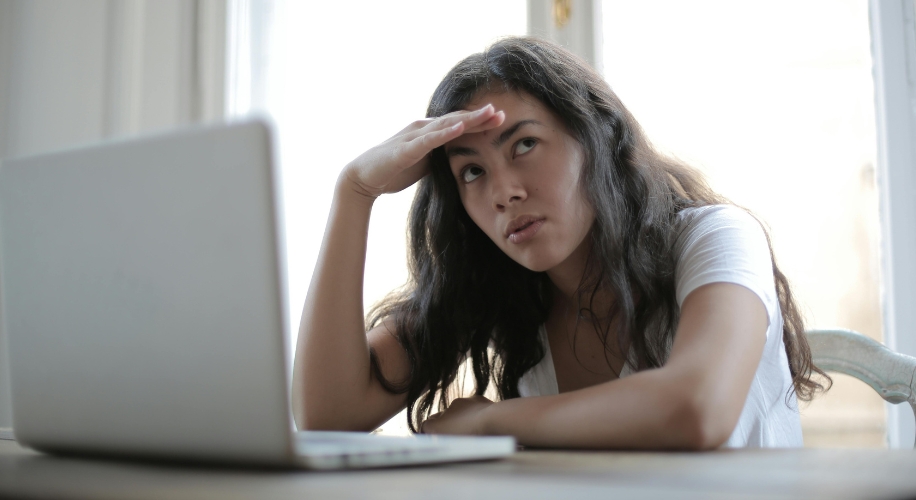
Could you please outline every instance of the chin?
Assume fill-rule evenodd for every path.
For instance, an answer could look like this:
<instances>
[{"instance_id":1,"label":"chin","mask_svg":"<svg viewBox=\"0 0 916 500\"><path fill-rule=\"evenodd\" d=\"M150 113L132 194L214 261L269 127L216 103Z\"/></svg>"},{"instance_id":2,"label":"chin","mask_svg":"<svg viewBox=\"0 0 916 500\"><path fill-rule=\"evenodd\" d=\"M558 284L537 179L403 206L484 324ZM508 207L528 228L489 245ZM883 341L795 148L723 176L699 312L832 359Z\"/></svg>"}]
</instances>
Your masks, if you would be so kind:
<instances>
[{"instance_id":1,"label":"chin","mask_svg":"<svg viewBox=\"0 0 916 500\"><path fill-rule=\"evenodd\" d=\"M556 266L561 262L557 259L546 256L528 255L508 255L511 259L527 269L534 272L545 272Z\"/></svg>"}]
</instances>

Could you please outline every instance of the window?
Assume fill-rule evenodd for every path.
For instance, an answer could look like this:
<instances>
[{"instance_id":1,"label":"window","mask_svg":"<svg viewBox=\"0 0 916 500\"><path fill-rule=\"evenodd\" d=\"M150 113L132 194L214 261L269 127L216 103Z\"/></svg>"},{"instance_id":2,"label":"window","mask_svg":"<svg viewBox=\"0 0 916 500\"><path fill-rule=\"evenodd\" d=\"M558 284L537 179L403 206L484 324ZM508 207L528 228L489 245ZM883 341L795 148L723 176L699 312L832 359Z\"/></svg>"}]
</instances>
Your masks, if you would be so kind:
<instances>
[{"instance_id":1,"label":"window","mask_svg":"<svg viewBox=\"0 0 916 500\"><path fill-rule=\"evenodd\" d=\"M604 1L604 70L606 78L658 146L704 170L715 189L760 216L769 225L776 257L804 308L809 328L849 327L881 341L882 329L879 297L878 206L875 183L875 122L867 3L855 1L778 1L761 4L722 0L637 2L610 0ZM835 388L801 410L806 445L885 446L884 404L869 386L844 376L834 376Z\"/></svg>"},{"instance_id":2,"label":"window","mask_svg":"<svg viewBox=\"0 0 916 500\"><path fill-rule=\"evenodd\" d=\"M878 257L878 206L875 182L875 124L867 4L856 0L753 3L706 0L694 2L604 0L595 11L603 13L603 44L597 51L606 78L658 146L704 170L715 188L768 222L777 258L807 313L809 328L845 327L882 339ZM250 82L249 99L229 107L237 114L260 108L270 112L279 126L279 154L284 180L291 325L294 337L324 228L337 175L348 161L423 115L429 95L452 64L501 36L525 33L529 1L440 3L415 0L397 5L346 2L318 4L276 0L251 9L252 40L259 57L251 57L252 75L230 76L230 81ZM885 441L884 404L866 385L837 375L835 389L802 410L807 444L883 446ZM411 189L377 201L370 228L364 299L366 308L406 280L404 224L413 193Z\"/></svg>"}]
</instances>

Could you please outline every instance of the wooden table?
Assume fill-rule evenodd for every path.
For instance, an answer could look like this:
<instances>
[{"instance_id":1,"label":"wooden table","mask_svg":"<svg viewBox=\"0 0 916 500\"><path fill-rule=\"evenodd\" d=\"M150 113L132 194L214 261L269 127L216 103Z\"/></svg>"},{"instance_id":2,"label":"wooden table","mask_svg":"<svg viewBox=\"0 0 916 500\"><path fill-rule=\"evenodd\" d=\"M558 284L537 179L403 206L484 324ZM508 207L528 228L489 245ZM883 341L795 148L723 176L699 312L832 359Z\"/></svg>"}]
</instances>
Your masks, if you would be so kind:
<instances>
[{"instance_id":1,"label":"wooden table","mask_svg":"<svg viewBox=\"0 0 916 500\"><path fill-rule=\"evenodd\" d=\"M584 498L734 499L741 498L916 498L916 452L908 450L818 450L814 449L721 451L706 453L669 453L521 451L507 460L381 470L331 472L246 470L68 458L44 455L22 448L12 441L0 441L0 497L159 499L164 498L212 499L254 498L259 499L287 498L300 500L320 498L411 499L557 498L565 500Z\"/></svg>"}]
</instances>

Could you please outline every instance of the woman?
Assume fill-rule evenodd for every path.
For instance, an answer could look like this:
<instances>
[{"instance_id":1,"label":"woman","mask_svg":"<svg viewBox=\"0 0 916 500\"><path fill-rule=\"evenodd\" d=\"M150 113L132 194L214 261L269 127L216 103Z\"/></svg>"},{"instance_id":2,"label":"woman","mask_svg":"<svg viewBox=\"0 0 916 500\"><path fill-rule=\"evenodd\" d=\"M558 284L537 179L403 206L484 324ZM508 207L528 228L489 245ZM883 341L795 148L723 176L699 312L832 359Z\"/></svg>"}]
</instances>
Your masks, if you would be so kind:
<instances>
[{"instance_id":1,"label":"woman","mask_svg":"<svg viewBox=\"0 0 916 500\"><path fill-rule=\"evenodd\" d=\"M802 440L795 398L808 400L821 386L810 376L823 373L812 364L800 316L786 280L773 260L767 235L755 219L710 190L699 173L654 151L636 122L601 77L565 49L534 38L508 38L457 64L435 91L426 116L347 165L339 179L322 248L304 308L294 370L293 401L300 428L371 430L407 406L410 429L431 433L512 434L524 445L549 447L707 449L722 446L801 446ZM373 201L382 194L397 192L420 181L410 216L410 283L371 312L366 335L361 302L368 223ZM472 397L462 398L459 366L469 361L475 385ZM498 402L482 396L494 384Z\"/></svg>"}]
</instances>

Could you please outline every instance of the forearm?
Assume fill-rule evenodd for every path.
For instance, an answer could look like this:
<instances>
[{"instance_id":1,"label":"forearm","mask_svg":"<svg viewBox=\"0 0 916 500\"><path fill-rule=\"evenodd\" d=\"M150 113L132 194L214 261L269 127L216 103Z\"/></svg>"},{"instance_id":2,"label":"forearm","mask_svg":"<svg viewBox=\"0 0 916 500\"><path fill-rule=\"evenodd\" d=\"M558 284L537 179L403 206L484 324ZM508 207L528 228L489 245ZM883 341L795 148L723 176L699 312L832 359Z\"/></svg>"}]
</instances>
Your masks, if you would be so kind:
<instances>
[{"instance_id":1,"label":"forearm","mask_svg":"<svg viewBox=\"0 0 916 500\"><path fill-rule=\"evenodd\" d=\"M722 445L732 433L742 412L763 351L767 319L764 304L750 289L730 283L714 283L698 288L686 298L681 309L680 323L668 361L663 367L639 372L625 378L555 396L509 400L494 404L484 412L482 428L486 433L515 435L521 444L550 447L672 449L710 449Z\"/></svg>"},{"instance_id":2,"label":"forearm","mask_svg":"<svg viewBox=\"0 0 916 500\"><path fill-rule=\"evenodd\" d=\"M719 436L707 429L710 425L709 414L702 412L701 401L691 396L700 384L689 378L680 381L669 371L656 369L641 372L622 379L559 395L513 399L492 404L483 415L483 431L488 434L515 436L522 445L539 447L610 449L702 449L718 446Z\"/></svg>"},{"instance_id":3,"label":"forearm","mask_svg":"<svg viewBox=\"0 0 916 500\"><path fill-rule=\"evenodd\" d=\"M357 419L365 415L357 407L371 383L368 346L365 331L363 304L363 284L368 228L373 199L357 194L342 176L337 185L322 245L304 305L297 344L293 383L294 412L299 426L323 426L330 416L334 416L335 424L349 427L362 423L343 421L349 418Z\"/></svg>"}]
</instances>

